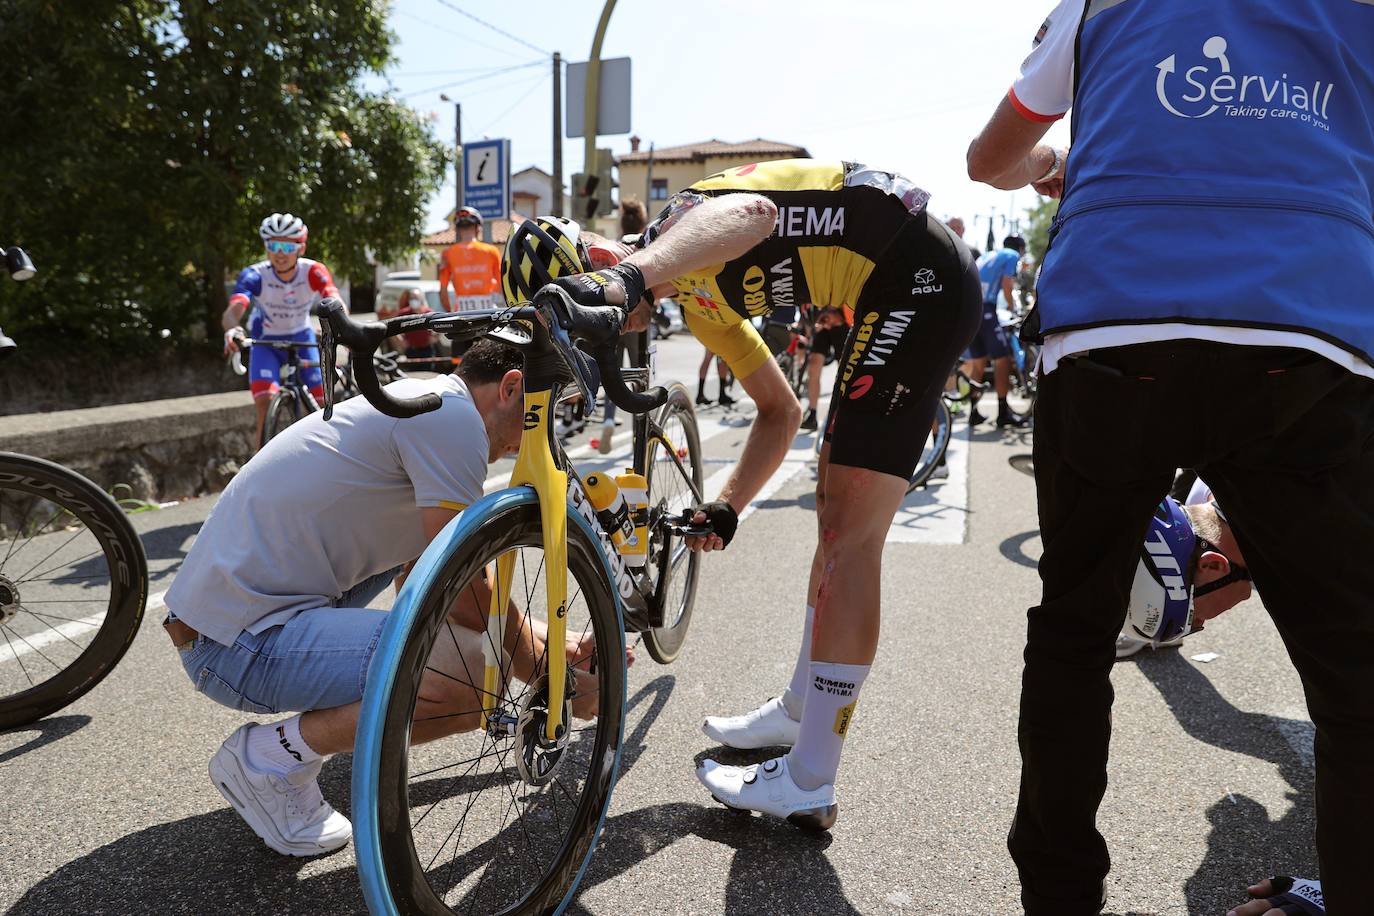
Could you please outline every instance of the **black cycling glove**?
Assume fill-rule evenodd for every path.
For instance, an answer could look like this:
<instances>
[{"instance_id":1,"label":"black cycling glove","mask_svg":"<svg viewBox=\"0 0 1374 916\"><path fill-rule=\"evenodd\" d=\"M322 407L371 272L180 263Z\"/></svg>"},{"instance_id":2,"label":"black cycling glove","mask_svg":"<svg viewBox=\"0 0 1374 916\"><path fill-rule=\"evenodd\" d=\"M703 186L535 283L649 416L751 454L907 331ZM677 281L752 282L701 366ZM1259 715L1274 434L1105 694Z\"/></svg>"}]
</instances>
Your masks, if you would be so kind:
<instances>
[{"instance_id":1,"label":"black cycling glove","mask_svg":"<svg viewBox=\"0 0 1374 916\"><path fill-rule=\"evenodd\" d=\"M705 514L714 534L720 537L724 546L729 546L738 526L738 515L735 509L727 501L718 500L693 507L691 511L694 516L698 511Z\"/></svg>"},{"instance_id":2,"label":"black cycling glove","mask_svg":"<svg viewBox=\"0 0 1374 916\"><path fill-rule=\"evenodd\" d=\"M625 292L625 301L621 307L627 310L633 309L645 292L645 282L642 272L634 265L621 263L597 271L556 278L552 282L562 288L579 306L598 307L615 304L607 301L606 292L613 283L620 285Z\"/></svg>"}]
</instances>

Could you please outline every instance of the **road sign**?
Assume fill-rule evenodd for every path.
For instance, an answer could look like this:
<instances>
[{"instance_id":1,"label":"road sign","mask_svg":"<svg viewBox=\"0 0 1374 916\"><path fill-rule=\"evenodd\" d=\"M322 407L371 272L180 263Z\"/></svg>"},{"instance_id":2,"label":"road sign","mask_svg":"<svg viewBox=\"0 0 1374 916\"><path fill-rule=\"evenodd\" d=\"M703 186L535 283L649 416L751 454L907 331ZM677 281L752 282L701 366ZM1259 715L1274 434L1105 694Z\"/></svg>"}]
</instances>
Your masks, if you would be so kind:
<instances>
[{"instance_id":1,"label":"road sign","mask_svg":"<svg viewBox=\"0 0 1374 916\"><path fill-rule=\"evenodd\" d=\"M463 147L464 177L464 205L476 208L484 219L508 219L510 210L510 141L503 139L466 142Z\"/></svg>"},{"instance_id":2,"label":"road sign","mask_svg":"<svg viewBox=\"0 0 1374 916\"><path fill-rule=\"evenodd\" d=\"M631 129L630 109L631 105L631 58L624 57L601 60L598 97L597 135L613 135L629 133ZM585 105L587 62L568 63L566 85L566 137L579 138L585 135Z\"/></svg>"}]
</instances>

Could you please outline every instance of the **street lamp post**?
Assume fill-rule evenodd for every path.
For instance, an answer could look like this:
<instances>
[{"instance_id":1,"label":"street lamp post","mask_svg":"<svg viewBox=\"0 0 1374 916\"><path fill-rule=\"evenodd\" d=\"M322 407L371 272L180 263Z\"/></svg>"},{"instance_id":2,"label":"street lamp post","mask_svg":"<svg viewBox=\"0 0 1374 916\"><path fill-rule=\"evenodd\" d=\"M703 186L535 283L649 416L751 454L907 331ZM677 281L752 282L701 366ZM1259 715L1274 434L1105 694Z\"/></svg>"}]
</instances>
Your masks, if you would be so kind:
<instances>
[{"instance_id":1,"label":"street lamp post","mask_svg":"<svg viewBox=\"0 0 1374 916\"><path fill-rule=\"evenodd\" d=\"M606 0L596 30L587 65L586 76L584 117L584 170L585 180L589 181L599 173L597 149L597 131L599 112L599 89L602 43L616 0ZM607 188L603 193L609 195L611 189Z\"/></svg>"}]
</instances>

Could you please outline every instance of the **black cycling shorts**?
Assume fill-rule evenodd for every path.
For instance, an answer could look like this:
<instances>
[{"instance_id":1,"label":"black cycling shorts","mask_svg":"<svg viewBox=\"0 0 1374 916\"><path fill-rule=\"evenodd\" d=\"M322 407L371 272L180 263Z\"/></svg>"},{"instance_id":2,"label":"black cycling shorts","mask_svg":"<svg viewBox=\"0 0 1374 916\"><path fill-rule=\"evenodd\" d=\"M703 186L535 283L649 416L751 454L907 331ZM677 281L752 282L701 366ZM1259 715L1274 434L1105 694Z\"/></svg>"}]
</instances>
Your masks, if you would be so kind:
<instances>
[{"instance_id":1,"label":"black cycling shorts","mask_svg":"<svg viewBox=\"0 0 1374 916\"><path fill-rule=\"evenodd\" d=\"M845 341L849 332L849 327L841 322L834 326L826 328L816 328L813 334L810 349L810 353L821 355L828 361L837 356L842 352Z\"/></svg>"},{"instance_id":2,"label":"black cycling shorts","mask_svg":"<svg viewBox=\"0 0 1374 916\"><path fill-rule=\"evenodd\" d=\"M986 358L996 360L1010 355L1010 347L1006 333L997 316L995 304L984 304L980 326L966 353L970 359L979 359Z\"/></svg>"},{"instance_id":3,"label":"black cycling shorts","mask_svg":"<svg viewBox=\"0 0 1374 916\"><path fill-rule=\"evenodd\" d=\"M938 220L924 213L907 220L875 268L854 307L854 323L841 354L825 438L830 446L829 460L833 464L864 468L909 479L916 466L930 430L939 397L954 366L974 336L982 316L981 283L970 250Z\"/></svg>"}]
</instances>

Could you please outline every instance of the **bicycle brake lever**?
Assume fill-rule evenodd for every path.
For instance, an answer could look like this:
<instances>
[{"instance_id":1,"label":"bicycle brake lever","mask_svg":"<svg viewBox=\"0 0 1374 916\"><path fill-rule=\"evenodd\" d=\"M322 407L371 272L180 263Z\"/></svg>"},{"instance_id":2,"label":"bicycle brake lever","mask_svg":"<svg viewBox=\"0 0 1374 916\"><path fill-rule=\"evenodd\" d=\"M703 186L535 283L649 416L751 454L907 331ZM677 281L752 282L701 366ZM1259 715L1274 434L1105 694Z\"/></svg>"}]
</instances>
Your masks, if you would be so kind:
<instances>
[{"instance_id":1,"label":"bicycle brake lever","mask_svg":"<svg viewBox=\"0 0 1374 916\"><path fill-rule=\"evenodd\" d=\"M334 384L336 376L336 365L337 355L333 331L328 321L320 321L319 343L323 380L323 395L324 399L323 418L326 422L331 421L334 405Z\"/></svg>"}]
</instances>

